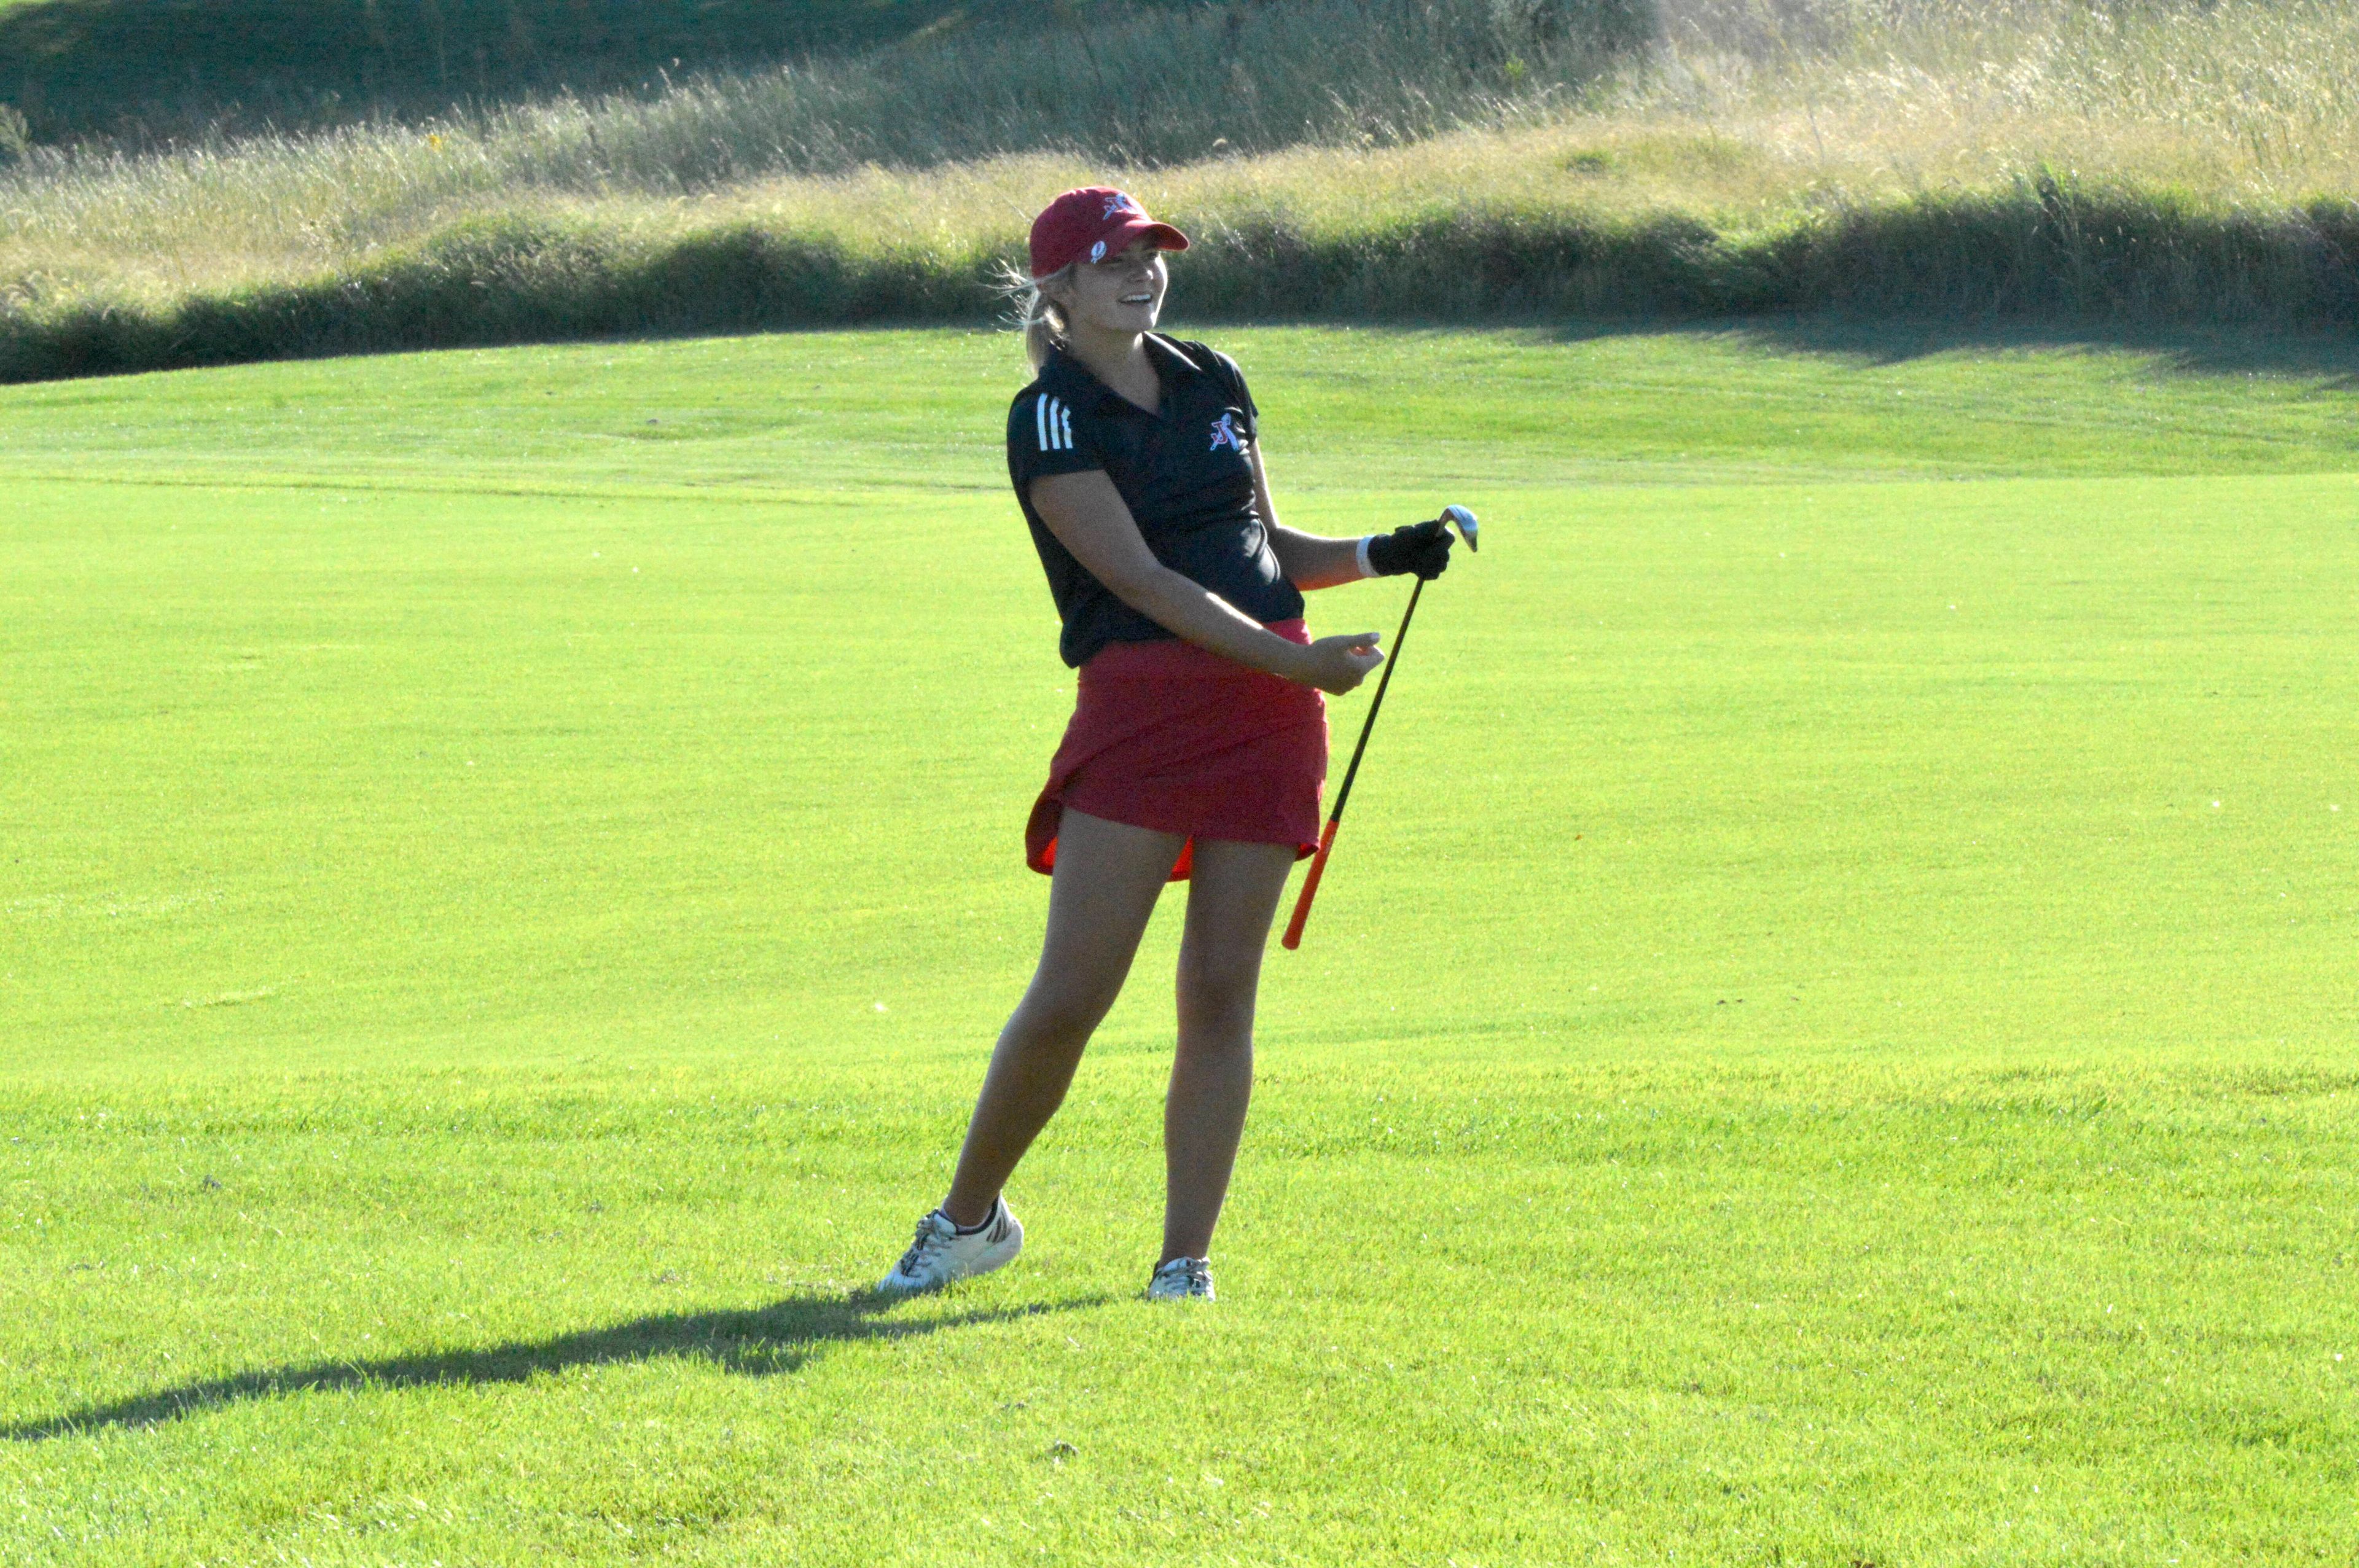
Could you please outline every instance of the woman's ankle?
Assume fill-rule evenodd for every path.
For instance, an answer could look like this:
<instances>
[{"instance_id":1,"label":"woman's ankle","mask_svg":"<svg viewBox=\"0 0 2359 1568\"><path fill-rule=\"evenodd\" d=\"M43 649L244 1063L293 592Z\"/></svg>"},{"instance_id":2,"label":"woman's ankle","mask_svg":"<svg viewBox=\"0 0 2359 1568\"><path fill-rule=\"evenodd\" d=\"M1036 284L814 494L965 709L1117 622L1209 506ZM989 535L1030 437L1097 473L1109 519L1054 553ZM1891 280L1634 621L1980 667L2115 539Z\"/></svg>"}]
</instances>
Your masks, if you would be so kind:
<instances>
[{"instance_id":1,"label":"woman's ankle","mask_svg":"<svg viewBox=\"0 0 2359 1568\"><path fill-rule=\"evenodd\" d=\"M954 1196L946 1197L940 1209L960 1230L974 1230L986 1223L995 1212L998 1199L995 1195L979 1203L962 1203Z\"/></svg>"}]
</instances>

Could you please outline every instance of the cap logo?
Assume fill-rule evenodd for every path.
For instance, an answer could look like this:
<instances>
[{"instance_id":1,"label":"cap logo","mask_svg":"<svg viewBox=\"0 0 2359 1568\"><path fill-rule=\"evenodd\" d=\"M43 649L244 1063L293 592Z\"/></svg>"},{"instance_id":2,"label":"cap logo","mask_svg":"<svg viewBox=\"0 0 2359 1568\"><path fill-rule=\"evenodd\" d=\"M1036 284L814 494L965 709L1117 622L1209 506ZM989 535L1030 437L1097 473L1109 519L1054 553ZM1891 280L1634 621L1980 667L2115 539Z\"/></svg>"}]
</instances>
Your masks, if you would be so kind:
<instances>
[{"instance_id":1,"label":"cap logo","mask_svg":"<svg viewBox=\"0 0 2359 1568\"><path fill-rule=\"evenodd\" d=\"M1089 260L1093 264L1103 262L1106 250L1106 242L1101 239L1092 245L1089 254Z\"/></svg>"},{"instance_id":2,"label":"cap logo","mask_svg":"<svg viewBox=\"0 0 2359 1568\"><path fill-rule=\"evenodd\" d=\"M1116 191L1105 198L1102 221L1110 221L1120 213L1143 213L1137 203L1126 193Z\"/></svg>"}]
</instances>

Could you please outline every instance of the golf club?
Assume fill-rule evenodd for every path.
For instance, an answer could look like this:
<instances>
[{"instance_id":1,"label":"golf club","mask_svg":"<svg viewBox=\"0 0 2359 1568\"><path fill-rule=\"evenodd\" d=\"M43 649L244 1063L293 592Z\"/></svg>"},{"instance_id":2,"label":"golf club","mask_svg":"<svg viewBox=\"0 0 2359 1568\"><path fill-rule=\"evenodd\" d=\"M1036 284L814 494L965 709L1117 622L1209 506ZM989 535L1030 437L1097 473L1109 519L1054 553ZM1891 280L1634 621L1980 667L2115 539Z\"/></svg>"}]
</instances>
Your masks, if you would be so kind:
<instances>
[{"instance_id":1,"label":"golf club","mask_svg":"<svg viewBox=\"0 0 2359 1568\"><path fill-rule=\"evenodd\" d=\"M1406 635L1427 579L1419 578L1413 589L1336 801L1325 825L1316 855L1281 941L1287 950L1299 949L1307 921L1375 720L1403 650ZM1471 551L1478 551L1478 520L1469 509L1455 504L1445 507L1439 520L1455 527Z\"/></svg>"}]
</instances>

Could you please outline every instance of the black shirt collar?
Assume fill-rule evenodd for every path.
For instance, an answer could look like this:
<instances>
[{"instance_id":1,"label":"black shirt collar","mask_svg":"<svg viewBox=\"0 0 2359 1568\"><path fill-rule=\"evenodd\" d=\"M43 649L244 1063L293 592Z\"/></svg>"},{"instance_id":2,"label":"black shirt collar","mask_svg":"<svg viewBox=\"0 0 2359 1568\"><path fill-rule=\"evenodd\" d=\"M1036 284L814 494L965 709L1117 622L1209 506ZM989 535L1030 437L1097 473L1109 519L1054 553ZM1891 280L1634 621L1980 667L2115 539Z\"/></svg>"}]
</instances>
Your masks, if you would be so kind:
<instances>
[{"instance_id":1,"label":"black shirt collar","mask_svg":"<svg viewBox=\"0 0 2359 1568\"><path fill-rule=\"evenodd\" d=\"M1055 350L1038 373L1038 381L1046 389L1081 405L1084 399L1100 407L1137 407L1105 385L1088 367L1060 346ZM1202 373L1202 367L1168 337L1153 332L1142 334L1148 355L1157 363L1168 406L1180 377Z\"/></svg>"},{"instance_id":2,"label":"black shirt collar","mask_svg":"<svg viewBox=\"0 0 2359 1568\"><path fill-rule=\"evenodd\" d=\"M1201 367L1180 349L1175 341L1159 334L1148 333L1142 336L1151 357L1158 359L1164 368L1188 374L1201 373Z\"/></svg>"}]
</instances>

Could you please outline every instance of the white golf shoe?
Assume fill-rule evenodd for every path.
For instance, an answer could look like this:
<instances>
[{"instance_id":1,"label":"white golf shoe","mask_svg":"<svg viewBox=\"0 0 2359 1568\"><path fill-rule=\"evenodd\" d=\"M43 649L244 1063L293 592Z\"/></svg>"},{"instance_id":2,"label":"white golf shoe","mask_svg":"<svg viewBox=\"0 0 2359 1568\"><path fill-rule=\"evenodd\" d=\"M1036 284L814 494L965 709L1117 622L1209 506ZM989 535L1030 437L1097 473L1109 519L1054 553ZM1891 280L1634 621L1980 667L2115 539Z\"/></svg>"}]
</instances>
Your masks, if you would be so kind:
<instances>
[{"instance_id":1,"label":"white golf shoe","mask_svg":"<svg viewBox=\"0 0 2359 1568\"><path fill-rule=\"evenodd\" d=\"M1181 1257L1170 1260L1157 1267L1146 1291L1148 1300L1216 1299L1208 1258L1201 1259Z\"/></svg>"},{"instance_id":2,"label":"white golf shoe","mask_svg":"<svg viewBox=\"0 0 2359 1568\"><path fill-rule=\"evenodd\" d=\"M1021 1250L1024 1231L1003 1200L995 1200L993 1213L978 1229L964 1233L939 1208L919 1221L912 1244L876 1288L880 1294L908 1294L935 1290L959 1280L985 1274L1013 1260Z\"/></svg>"}]
</instances>

